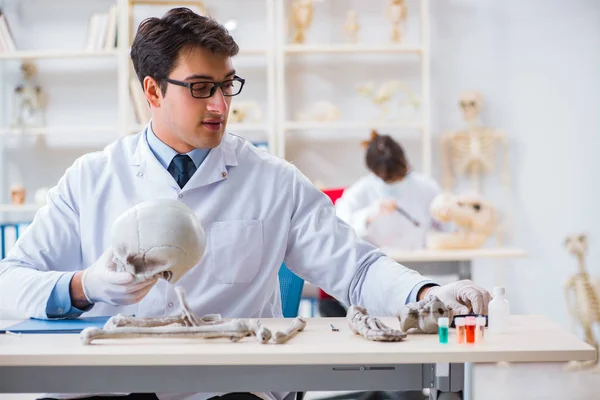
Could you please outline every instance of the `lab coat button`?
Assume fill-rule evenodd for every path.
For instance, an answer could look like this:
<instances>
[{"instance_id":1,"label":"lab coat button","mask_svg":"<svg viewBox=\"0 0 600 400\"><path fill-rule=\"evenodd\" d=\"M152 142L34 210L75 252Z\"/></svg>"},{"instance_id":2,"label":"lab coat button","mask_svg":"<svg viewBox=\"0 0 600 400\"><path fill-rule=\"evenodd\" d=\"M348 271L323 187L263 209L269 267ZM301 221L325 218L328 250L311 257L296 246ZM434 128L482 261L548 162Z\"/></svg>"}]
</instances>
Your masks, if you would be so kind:
<instances>
[{"instance_id":1,"label":"lab coat button","mask_svg":"<svg viewBox=\"0 0 600 400\"><path fill-rule=\"evenodd\" d=\"M227 177L227 173L226 172L222 172L222 177L225 178Z\"/></svg>"},{"instance_id":2,"label":"lab coat button","mask_svg":"<svg viewBox=\"0 0 600 400\"><path fill-rule=\"evenodd\" d=\"M168 305L169 308L172 308L173 306L173 302L169 302Z\"/></svg>"},{"instance_id":3,"label":"lab coat button","mask_svg":"<svg viewBox=\"0 0 600 400\"><path fill-rule=\"evenodd\" d=\"M180 194L179 193L178 198L182 199L180 198L183 198L183 194Z\"/></svg>"}]
</instances>

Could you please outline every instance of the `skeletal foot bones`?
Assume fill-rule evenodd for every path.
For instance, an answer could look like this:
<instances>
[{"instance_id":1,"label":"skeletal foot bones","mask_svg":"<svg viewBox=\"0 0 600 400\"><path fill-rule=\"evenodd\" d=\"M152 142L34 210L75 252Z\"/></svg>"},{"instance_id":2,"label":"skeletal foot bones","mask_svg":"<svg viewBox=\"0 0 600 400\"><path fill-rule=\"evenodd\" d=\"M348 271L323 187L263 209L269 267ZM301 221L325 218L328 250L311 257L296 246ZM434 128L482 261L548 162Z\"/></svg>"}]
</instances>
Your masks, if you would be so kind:
<instances>
[{"instance_id":1,"label":"skeletal foot bones","mask_svg":"<svg viewBox=\"0 0 600 400\"><path fill-rule=\"evenodd\" d=\"M242 319L235 319L225 322L219 314L210 314L200 317L193 313L187 302L184 289L177 286L176 292L180 302L181 310L180 315L175 316L148 318L139 318L119 314L109 319L102 329L96 328L85 328L79 336L83 344L88 345L98 339L109 339L155 337L168 338L228 338L232 341L236 342L247 336L256 336L261 343L272 341L278 344L286 342L305 328L306 322L301 318L294 318L289 327L282 332L278 331L274 336L269 329L261 324L260 320Z\"/></svg>"},{"instance_id":2,"label":"skeletal foot bones","mask_svg":"<svg viewBox=\"0 0 600 400\"><path fill-rule=\"evenodd\" d=\"M369 340L376 341L400 341L407 337L406 333L396 329L391 328L386 325L377 318L369 316L364 308L357 306L351 306L348 311L347 316L348 323L352 331L356 334L360 335Z\"/></svg>"}]
</instances>

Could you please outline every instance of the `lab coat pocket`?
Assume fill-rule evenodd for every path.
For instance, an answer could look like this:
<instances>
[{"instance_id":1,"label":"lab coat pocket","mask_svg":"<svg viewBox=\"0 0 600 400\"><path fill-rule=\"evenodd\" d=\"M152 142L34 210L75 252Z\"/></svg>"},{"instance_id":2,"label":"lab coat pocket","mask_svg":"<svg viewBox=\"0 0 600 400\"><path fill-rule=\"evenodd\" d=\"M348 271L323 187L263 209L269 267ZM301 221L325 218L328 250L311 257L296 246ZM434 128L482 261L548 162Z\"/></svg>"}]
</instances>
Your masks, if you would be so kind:
<instances>
[{"instance_id":1,"label":"lab coat pocket","mask_svg":"<svg viewBox=\"0 0 600 400\"><path fill-rule=\"evenodd\" d=\"M251 282L257 274L262 263L263 243L263 231L262 220L238 220L232 221L214 222L210 228L208 236L209 249L210 253L209 272L223 284L239 284Z\"/></svg>"}]
</instances>

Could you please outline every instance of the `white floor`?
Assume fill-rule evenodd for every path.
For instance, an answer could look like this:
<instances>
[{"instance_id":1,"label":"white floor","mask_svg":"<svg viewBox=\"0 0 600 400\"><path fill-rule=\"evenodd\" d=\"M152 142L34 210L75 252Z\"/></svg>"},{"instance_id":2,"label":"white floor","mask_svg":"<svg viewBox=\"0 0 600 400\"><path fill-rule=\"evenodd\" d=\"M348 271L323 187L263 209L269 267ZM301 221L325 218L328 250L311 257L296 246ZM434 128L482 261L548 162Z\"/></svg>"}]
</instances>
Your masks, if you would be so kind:
<instances>
[{"instance_id":1,"label":"white floor","mask_svg":"<svg viewBox=\"0 0 600 400\"><path fill-rule=\"evenodd\" d=\"M588 372L567 373L562 370L564 364L511 364L507 365L476 365L474 371L474 400L500 400L513 399L542 400L575 400L600 399L600 374ZM0 395L0 400L33 400L37 396L33 394L26 394L22 395ZM310 392L306 394L306 399L313 400L331 394L322 392Z\"/></svg>"}]
</instances>

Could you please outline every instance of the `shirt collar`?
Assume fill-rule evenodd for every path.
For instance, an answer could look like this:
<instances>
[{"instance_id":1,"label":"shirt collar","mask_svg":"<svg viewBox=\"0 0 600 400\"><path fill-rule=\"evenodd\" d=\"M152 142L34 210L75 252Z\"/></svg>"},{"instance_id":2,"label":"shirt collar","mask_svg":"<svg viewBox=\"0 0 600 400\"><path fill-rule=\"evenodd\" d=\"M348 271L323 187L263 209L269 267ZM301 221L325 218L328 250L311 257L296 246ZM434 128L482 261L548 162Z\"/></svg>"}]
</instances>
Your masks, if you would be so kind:
<instances>
[{"instance_id":1,"label":"shirt collar","mask_svg":"<svg viewBox=\"0 0 600 400\"><path fill-rule=\"evenodd\" d=\"M151 151L165 169L168 169L169 166L174 157L179 153L160 140L153 131L151 121L148 125L146 139ZM210 149L195 149L185 154L187 154L191 158L197 169L200 166L210 151Z\"/></svg>"}]
</instances>

